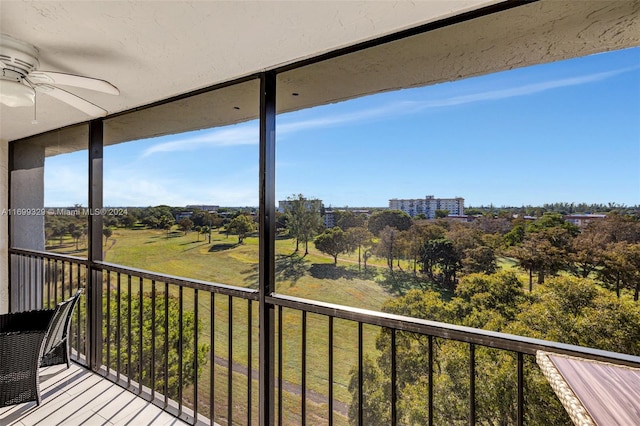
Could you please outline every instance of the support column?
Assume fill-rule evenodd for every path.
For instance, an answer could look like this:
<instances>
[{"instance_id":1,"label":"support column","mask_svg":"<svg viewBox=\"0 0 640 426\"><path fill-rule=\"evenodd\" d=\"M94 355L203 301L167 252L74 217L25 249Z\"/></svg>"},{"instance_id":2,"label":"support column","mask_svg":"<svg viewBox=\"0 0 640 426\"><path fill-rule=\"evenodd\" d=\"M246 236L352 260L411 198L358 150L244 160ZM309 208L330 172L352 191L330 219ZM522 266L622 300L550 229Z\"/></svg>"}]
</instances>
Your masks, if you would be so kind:
<instances>
[{"instance_id":1,"label":"support column","mask_svg":"<svg viewBox=\"0 0 640 426\"><path fill-rule=\"evenodd\" d=\"M276 75L273 71L260 74L260 134L259 211L259 289L260 293L259 306L259 425L264 426L273 425L275 408L274 400L274 348L275 344L274 321L274 307L266 302L266 297L275 291L275 148L276 92Z\"/></svg>"},{"instance_id":2,"label":"support column","mask_svg":"<svg viewBox=\"0 0 640 426\"><path fill-rule=\"evenodd\" d=\"M102 363L102 272L94 268L93 262L103 260L102 240L103 220L102 215L90 215L88 223L89 246L88 257L90 266L87 277L87 312L88 350L87 354L89 367L95 371L99 369ZM99 211L103 206L103 120L93 120L89 126L89 170L88 193L88 207L90 211Z\"/></svg>"},{"instance_id":3,"label":"support column","mask_svg":"<svg viewBox=\"0 0 640 426\"><path fill-rule=\"evenodd\" d=\"M45 247L44 228L44 216L42 212L44 205L44 174L45 150L42 144L24 141L10 144L9 149L10 175L9 208L7 212L9 223L9 230L11 237L10 243L12 247L40 251L44 251ZM11 270L17 272L11 274L9 291L10 295L9 304L10 311L16 312L43 308L43 297L42 290L44 278L44 272L41 261L36 260L25 263L15 262L11 259ZM23 214L18 212L29 212L32 214Z\"/></svg>"},{"instance_id":4,"label":"support column","mask_svg":"<svg viewBox=\"0 0 640 426\"><path fill-rule=\"evenodd\" d=\"M8 250L9 246L8 215L0 215L0 315L9 312L9 268L8 264L9 260ZM8 142L5 140L0 140L0 208L4 209L8 208L9 180L9 169Z\"/></svg>"}]
</instances>

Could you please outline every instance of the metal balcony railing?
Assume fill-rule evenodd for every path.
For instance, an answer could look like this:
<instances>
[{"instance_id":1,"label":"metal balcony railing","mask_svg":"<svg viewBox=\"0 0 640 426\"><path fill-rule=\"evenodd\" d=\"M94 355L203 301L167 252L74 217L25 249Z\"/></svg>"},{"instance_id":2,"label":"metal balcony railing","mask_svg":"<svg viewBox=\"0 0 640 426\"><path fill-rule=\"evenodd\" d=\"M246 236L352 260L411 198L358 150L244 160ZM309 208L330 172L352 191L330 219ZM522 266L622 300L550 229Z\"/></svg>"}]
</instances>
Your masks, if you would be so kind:
<instances>
[{"instance_id":1,"label":"metal balcony railing","mask_svg":"<svg viewBox=\"0 0 640 426\"><path fill-rule=\"evenodd\" d=\"M639 357L495 332L274 294L266 297L267 304L274 309L274 333L267 341L275 355L269 368L274 378L273 393L262 398L258 391L259 352L258 347L260 327L257 305L260 296L257 291L154 273L142 270L48 253L11 249L11 297L25 308L49 307L86 285L100 285L102 297L98 312L89 312L90 303L82 303L76 314L72 328L74 353L77 361L101 373L106 378L136 393L180 418L194 424L257 424L259 407L272 401L276 424L317 424L317 418L330 425L347 423L344 398L346 384L338 378L337 369L353 368L356 385L352 394L351 421L366 425L364 412L366 340L383 330L390 338L388 353L391 374L388 407L390 424L399 424L398 405L398 339L400 335L414 334L427 340L427 364L424 372L428 385L424 398L429 424L434 424L434 381L437 341L456 341L467 347L468 360L464 374L468 376L467 422L476 425L479 398L476 359L479 348L505 352L514 358L515 394L513 424L523 424L526 410L526 360L535 367L534 356L540 350L635 367L640 367ZM338 321L342 330L351 329L353 353L349 360L335 356L340 345L345 345L344 336L336 331ZM100 338L87 336L91 321L99 321ZM90 365L91 353L98 353L99 365ZM312 366L309 358L323 351ZM327 342L320 349L317 342Z\"/></svg>"}]
</instances>

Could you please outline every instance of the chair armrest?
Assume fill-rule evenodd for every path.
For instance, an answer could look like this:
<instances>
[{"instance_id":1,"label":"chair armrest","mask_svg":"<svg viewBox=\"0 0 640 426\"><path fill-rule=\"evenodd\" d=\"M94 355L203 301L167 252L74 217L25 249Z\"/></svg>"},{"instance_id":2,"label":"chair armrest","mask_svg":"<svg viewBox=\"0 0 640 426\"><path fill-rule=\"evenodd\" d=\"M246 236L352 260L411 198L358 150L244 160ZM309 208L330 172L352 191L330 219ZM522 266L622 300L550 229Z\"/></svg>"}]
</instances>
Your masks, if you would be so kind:
<instances>
[{"instance_id":1,"label":"chair armrest","mask_svg":"<svg viewBox=\"0 0 640 426\"><path fill-rule=\"evenodd\" d=\"M33 311L29 311L0 315L0 333L37 331L46 331L49 323L55 311L53 310L35 310Z\"/></svg>"}]
</instances>

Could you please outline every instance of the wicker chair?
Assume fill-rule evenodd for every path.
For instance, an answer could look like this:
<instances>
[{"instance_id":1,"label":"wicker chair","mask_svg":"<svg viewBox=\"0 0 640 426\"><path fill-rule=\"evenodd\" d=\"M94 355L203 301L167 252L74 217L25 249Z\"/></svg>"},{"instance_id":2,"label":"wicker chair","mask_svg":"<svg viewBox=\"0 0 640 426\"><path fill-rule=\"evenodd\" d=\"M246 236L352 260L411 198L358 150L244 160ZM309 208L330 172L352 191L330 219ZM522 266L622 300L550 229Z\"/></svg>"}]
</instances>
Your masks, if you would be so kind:
<instances>
[{"instance_id":1,"label":"wicker chair","mask_svg":"<svg viewBox=\"0 0 640 426\"><path fill-rule=\"evenodd\" d=\"M61 303L54 309L23 312L0 315L0 407L22 403L35 400L38 406L41 401L39 386L39 367L66 363L68 368L70 364L69 355L70 350L68 337L72 313L83 290L81 288L73 297Z\"/></svg>"}]
</instances>

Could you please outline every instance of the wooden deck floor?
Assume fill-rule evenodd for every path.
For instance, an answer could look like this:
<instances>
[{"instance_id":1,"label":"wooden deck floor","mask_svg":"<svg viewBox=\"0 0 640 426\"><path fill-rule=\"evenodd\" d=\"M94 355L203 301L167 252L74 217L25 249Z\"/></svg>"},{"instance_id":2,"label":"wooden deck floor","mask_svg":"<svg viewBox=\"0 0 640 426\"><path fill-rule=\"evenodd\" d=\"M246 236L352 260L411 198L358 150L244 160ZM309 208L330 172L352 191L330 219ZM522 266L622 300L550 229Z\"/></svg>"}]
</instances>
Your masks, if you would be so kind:
<instances>
[{"instance_id":1,"label":"wooden deck floor","mask_svg":"<svg viewBox=\"0 0 640 426\"><path fill-rule=\"evenodd\" d=\"M42 402L39 407L33 402L0 408L0 426L42 426L63 425L67 426L86 425L91 426L96 425L156 425L160 426L171 425L183 425L187 424L145 400L82 367L73 364L68 370L63 366L46 367L41 370L41 388Z\"/></svg>"}]
</instances>

